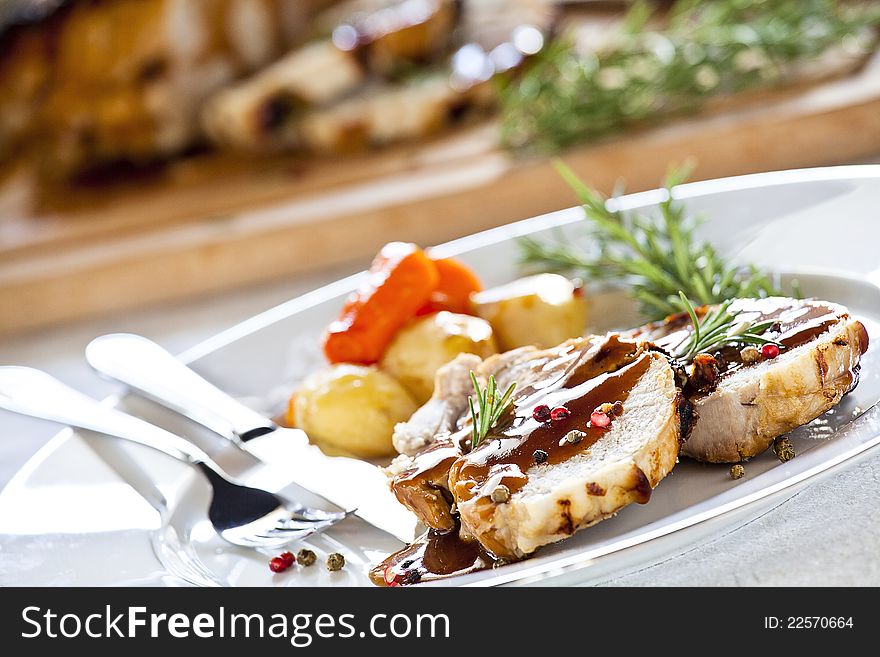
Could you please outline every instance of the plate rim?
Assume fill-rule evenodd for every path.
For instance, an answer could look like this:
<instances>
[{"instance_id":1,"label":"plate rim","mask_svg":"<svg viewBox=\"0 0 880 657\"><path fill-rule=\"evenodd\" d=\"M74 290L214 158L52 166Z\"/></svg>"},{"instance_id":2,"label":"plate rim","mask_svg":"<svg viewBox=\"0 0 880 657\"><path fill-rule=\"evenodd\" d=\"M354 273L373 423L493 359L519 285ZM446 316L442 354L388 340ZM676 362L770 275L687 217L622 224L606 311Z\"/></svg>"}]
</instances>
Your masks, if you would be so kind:
<instances>
[{"instance_id":1,"label":"plate rim","mask_svg":"<svg viewBox=\"0 0 880 657\"><path fill-rule=\"evenodd\" d=\"M739 175L684 183L673 188L672 198L682 200L728 192L779 186L787 184L859 179L880 178L880 164L863 164L783 170ZM362 270L283 302L229 327L209 337L177 355L185 363L190 364L234 342L293 314L301 312L341 294L352 292L367 273ZM535 232L539 229L568 225L583 217L580 205L565 208L482 231L428 247L442 257L453 257L464 252ZM662 187L610 198L610 208L631 210L655 204L667 198L667 192Z\"/></svg>"}]
</instances>

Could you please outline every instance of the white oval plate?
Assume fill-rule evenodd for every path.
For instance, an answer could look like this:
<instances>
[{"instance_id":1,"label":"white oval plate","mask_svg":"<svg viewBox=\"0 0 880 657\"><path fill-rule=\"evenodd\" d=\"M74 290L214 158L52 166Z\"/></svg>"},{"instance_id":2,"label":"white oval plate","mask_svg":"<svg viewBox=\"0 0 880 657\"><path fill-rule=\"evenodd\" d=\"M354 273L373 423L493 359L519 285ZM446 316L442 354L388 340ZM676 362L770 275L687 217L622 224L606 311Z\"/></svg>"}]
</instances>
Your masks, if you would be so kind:
<instances>
[{"instance_id":1,"label":"white oval plate","mask_svg":"<svg viewBox=\"0 0 880 657\"><path fill-rule=\"evenodd\" d=\"M269 573L264 555L229 547L217 539L204 517L206 486L181 465L139 447L67 430L60 433L15 476L0 496L0 584L41 585L195 584L254 585L362 585L369 565L400 544L355 519L310 542L320 556L332 551L344 551L349 565L342 573L330 573L320 567L274 576ZM880 355L874 347L864 356L861 383L835 410L791 434L799 457L781 465L770 452L748 463L746 478L733 482L724 467L683 461L655 492L649 505L628 507L616 517L545 550L526 562L447 581L459 585L587 583L683 551L724 528L751 520L810 483L858 460L880 441ZM846 304L868 327L874 346L880 339L880 275L876 253L880 230L874 211L880 204L880 167L866 166L779 172L688 184L677 189L675 194L708 220L699 230L726 255L750 261L777 272L795 272L806 294ZM213 382L262 411L274 410L302 375L321 365L318 336L360 277L353 276L269 310L201 344L182 356ZM488 285L500 283L517 276L515 238L554 229L576 232L581 210L570 209L457 240L435 249L442 255L456 255L476 269ZM220 439L141 399L123 399L124 408L193 439L212 453L225 448ZM630 323L619 294L597 298L593 311L596 329ZM630 195L616 200L623 208L650 207L662 199L663 191ZM844 248L834 248L827 238L831 232L852 237Z\"/></svg>"}]
</instances>

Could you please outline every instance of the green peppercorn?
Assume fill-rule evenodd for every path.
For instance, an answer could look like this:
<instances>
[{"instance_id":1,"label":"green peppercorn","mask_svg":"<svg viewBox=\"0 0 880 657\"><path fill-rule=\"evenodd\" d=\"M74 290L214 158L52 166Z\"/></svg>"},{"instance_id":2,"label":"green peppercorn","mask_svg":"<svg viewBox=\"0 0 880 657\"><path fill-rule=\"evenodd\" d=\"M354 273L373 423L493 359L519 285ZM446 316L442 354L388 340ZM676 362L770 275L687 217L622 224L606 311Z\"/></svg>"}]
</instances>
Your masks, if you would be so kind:
<instances>
[{"instance_id":1,"label":"green peppercorn","mask_svg":"<svg viewBox=\"0 0 880 657\"><path fill-rule=\"evenodd\" d=\"M506 485L500 484L493 489L490 496L493 502L498 503L505 503L509 501L510 497L510 490Z\"/></svg>"},{"instance_id":2,"label":"green peppercorn","mask_svg":"<svg viewBox=\"0 0 880 657\"><path fill-rule=\"evenodd\" d=\"M571 444L578 444L588 435L584 432L579 430L572 430L565 435L564 440Z\"/></svg>"},{"instance_id":3,"label":"green peppercorn","mask_svg":"<svg viewBox=\"0 0 880 657\"><path fill-rule=\"evenodd\" d=\"M761 357L761 353L756 347L749 345L740 350L740 356L744 364L753 364L758 362Z\"/></svg>"},{"instance_id":4,"label":"green peppercorn","mask_svg":"<svg viewBox=\"0 0 880 657\"><path fill-rule=\"evenodd\" d=\"M796 454L793 446L789 438L785 437L781 437L776 439L774 443L774 450L779 460L784 463L794 458Z\"/></svg>"},{"instance_id":5,"label":"green peppercorn","mask_svg":"<svg viewBox=\"0 0 880 657\"><path fill-rule=\"evenodd\" d=\"M314 564L316 560L316 555L313 551L306 549L300 549L297 554L297 563L303 566L310 566Z\"/></svg>"}]
</instances>

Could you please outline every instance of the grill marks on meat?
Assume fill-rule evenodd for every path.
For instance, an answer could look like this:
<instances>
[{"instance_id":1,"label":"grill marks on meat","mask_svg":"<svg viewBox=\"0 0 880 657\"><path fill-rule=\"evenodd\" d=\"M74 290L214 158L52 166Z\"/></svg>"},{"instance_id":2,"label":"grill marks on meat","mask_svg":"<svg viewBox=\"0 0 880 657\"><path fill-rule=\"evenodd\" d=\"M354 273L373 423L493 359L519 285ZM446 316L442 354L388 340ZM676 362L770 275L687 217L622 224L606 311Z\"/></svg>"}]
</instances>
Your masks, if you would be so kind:
<instances>
[{"instance_id":1,"label":"grill marks on meat","mask_svg":"<svg viewBox=\"0 0 880 657\"><path fill-rule=\"evenodd\" d=\"M517 28L530 24L549 33L559 13L549 0L475 1L464 6L457 0L376 0L352 6L346 2L326 25L333 36L290 53L269 68L233 87L219 92L206 106L201 119L208 135L220 145L259 152L283 149L319 153L345 153L429 136L465 120L489 112L498 100L492 78L517 68L528 54L518 50L513 37ZM296 99L296 111L287 112L281 120L266 121L279 97ZM414 67L427 65L422 75L411 76Z\"/></svg>"},{"instance_id":2,"label":"grill marks on meat","mask_svg":"<svg viewBox=\"0 0 880 657\"><path fill-rule=\"evenodd\" d=\"M694 426L697 420L697 416L693 405L683 393L679 392L677 401L677 405L680 425L680 440L683 442L687 441Z\"/></svg>"},{"instance_id":3,"label":"grill marks on meat","mask_svg":"<svg viewBox=\"0 0 880 657\"><path fill-rule=\"evenodd\" d=\"M379 2L368 11L356 12L335 25L331 36L293 51L253 77L220 92L208 103L203 113L203 123L208 134L219 144L254 150L275 150L286 147L344 151L353 149L370 137L370 102L354 99L331 108L331 104L362 88L370 78L393 79L401 72L434 61L447 50L457 19L458 10L454 0L400 0L395 2ZM280 99L285 99L283 117L272 111ZM319 106L321 111L308 112Z\"/></svg>"}]
</instances>

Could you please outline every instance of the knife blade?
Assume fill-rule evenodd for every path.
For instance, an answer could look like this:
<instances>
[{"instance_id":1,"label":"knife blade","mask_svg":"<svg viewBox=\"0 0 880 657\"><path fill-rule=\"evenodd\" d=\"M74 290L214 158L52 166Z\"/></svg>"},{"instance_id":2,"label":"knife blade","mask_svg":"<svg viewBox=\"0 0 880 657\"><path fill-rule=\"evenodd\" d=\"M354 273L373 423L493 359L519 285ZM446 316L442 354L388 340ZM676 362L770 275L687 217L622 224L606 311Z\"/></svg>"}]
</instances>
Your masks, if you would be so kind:
<instances>
[{"instance_id":1,"label":"knife blade","mask_svg":"<svg viewBox=\"0 0 880 657\"><path fill-rule=\"evenodd\" d=\"M327 503L343 509L356 509L355 515L406 543L413 542L419 524L417 518L397 501L387 484L387 478L377 466L354 458L328 456L310 442L302 430L282 427L217 388L157 344L144 337L130 334L111 334L94 339L86 348L86 360L100 374L125 384L134 391L230 440L230 448L214 458L224 470L244 484L284 493L306 504L309 493L320 498L323 507L329 510ZM253 458L242 458L241 451Z\"/></svg>"}]
</instances>

